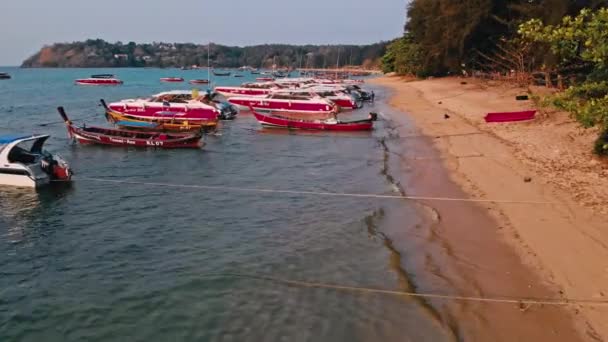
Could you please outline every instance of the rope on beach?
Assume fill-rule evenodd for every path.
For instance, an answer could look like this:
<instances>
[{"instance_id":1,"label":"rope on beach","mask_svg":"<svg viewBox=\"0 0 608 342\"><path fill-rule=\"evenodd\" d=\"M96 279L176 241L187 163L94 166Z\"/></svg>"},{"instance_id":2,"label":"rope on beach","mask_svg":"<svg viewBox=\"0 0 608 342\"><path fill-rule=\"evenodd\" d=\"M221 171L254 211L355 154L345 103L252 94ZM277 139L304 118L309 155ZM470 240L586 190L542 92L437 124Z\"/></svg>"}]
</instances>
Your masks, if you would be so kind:
<instances>
[{"instance_id":1,"label":"rope on beach","mask_svg":"<svg viewBox=\"0 0 608 342\"><path fill-rule=\"evenodd\" d=\"M554 202L544 201L527 201L511 200L489 199L456 198L446 197L416 196L389 195L379 194L349 193L330 192L316 191L290 190L255 188L203 185L195 185L153 182L145 182L133 180L123 180L98 178L78 177L74 181L85 181L105 183L151 186L157 187L178 188L194 189L215 190L239 192L266 193L315 196L336 197L365 198L385 199L414 200L457 202L494 203L515 204L537 204L541 205L555 204Z\"/></svg>"},{"instance_id":2,"label":"rope on beach","mask_svg":"<svg viewBox=\"0 0 608 342\"><path fill-rule=\"evenodd\" d=\"M509 297L483 297L452 295L432 293L421 293L406 291L391 290L343 285L282 279L268 276L234 273L203 274L203 277L218 277L245 278L281 284L288 286L295 286L299 287L327 289L348 292L379 294L420 298L427 299L432 299L460 301L509 304L528 305L541 305L564 306L574 305L593 306L599 306L608 305L608 300L598 299L574 299L566 298L562 299L550 298L533 298L529 297L525 298Z\"/></svg>"}]
</instances>

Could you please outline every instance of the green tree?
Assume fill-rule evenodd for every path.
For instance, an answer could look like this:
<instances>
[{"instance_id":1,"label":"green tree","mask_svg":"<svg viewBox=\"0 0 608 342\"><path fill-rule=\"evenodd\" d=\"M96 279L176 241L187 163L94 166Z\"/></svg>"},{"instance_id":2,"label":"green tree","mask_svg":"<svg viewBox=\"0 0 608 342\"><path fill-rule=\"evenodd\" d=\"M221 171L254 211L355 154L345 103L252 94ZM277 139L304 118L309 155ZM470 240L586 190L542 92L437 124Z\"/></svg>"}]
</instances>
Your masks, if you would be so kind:
<instances>
[{"instance_id":1,"label":"green tree","mask_svg":"<svg viewBox=\"0 0 608 342\"><path fill-rule=\"evenodd\" d=\"M608 82L605 78L608 74L608 8L601 8L596 10L584 9L575 17L565 16L558 25L547 25L538 19L533 19L520 25L518 33L525 39L547 44L555 55L559 57L560 65L583 64L590 66L592 70L583 84L571 86L565 91L551 98L552 102L556 107L569 111L585 127L600 126L604 132L608 132ZM608 155L608 141L604 141L607 133L603 133L595 147L598 153Z\"/></svg>"}]
</instances>

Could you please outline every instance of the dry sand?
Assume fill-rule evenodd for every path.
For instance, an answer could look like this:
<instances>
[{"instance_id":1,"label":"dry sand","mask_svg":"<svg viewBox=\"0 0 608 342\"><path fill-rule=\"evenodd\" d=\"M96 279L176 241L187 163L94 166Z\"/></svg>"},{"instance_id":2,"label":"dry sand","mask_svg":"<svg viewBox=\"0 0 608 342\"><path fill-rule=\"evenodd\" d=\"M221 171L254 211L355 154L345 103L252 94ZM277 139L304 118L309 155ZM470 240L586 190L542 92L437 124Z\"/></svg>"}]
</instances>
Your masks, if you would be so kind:
<instances>
[{"instance_id":1,"label":"dry sand","mask_svg":"<svg viewBox=\"0 0 608 342\"><path fill-rule=\"evenodd\" d=\"M541 113L536 120L524 123L486 124L483 119L487 112L505 111L534 108L534 103L527 101L515 101L515 95L526 94L526 89L469 79L447 78L418 81L409 81L396 77L382 77L371 82L394 89L390 104L401 111L407 113L423 134L431 138L442 155L451 178L472 198L549 202L553 204L517 204L499 203L483 206L502 229L494 233L513 247L523 262L551 287L561 289L564 298L576 298L608 300L608 163L593 156L591 150L597 132L580 128L566 113ZM568 309L585 339L608 341L608 306L573 306Z\"/></svg>"}]
</instances>

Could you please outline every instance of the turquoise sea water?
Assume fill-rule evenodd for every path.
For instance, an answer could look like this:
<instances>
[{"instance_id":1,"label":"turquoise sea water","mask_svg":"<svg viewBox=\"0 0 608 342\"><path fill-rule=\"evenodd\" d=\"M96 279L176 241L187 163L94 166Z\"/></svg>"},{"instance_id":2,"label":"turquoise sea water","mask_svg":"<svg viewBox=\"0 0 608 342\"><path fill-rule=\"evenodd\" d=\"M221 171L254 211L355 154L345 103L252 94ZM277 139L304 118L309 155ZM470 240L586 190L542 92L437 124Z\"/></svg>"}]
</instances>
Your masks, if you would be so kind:
<instances>
[{"instance_id":1,"label":"turquoise sea water","mask_svg":"<svg viewBox=\"0 0 608 342\"><path fill-rule=\"evenodd\" d=\"M399 210L403 232L426 223L424 214L409 202L359 198L306 196L294 194L247 193L224 190L181 189L139 185L96 183L83 178L97 178L180 184L333 192L395 194L394 185L386 175L386 153L381 142L389 133L390 121L381 121L373 133L317 134L262 129L251 115L243 112L235 121L223 123L218 135L207 136L204 150L177 151L72 145L54 108L64 106L73 120L86 119L87 124L106 125L98 99L111 101L148 95L166 90L192 88L187 84L160 84L159 77L207 78L207 72L151 69L29 69L4 68L14 79L0 82L0 133L35 132L52 134L47 148L68 160L77 174L73 185L37 192L0 189L0 341L448 341L452 335L419 300L294 286L243 276L247 275L399 290L410 290L416 276L400 268L401 256L382 232L386 213ZM73 85L73 80L97 73L116 73L126 84L116 87L86 87ZM255 78L247 73L247 78L213 78L217 85L235 85ZM376 89L380 103L360 110L355 116L382 108L383 89Z\"/></svg>"}]
</instances>

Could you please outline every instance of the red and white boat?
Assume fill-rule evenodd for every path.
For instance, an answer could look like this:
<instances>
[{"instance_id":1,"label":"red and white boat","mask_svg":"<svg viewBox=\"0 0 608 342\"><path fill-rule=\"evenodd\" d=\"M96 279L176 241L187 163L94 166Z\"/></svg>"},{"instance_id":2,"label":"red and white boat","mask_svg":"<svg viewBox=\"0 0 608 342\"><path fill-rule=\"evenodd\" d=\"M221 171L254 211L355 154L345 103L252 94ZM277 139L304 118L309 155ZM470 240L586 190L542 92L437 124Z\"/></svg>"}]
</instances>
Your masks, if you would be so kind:
<instances>
[{"instance_id":1,"label":"red and white boat","mask_svg":"<svg viewBox=\"0 0 608 342\"><path fill-rule=\"evenodd\" d=\"M184 80L184 79L180 77L165 77L160 79L161 82L173 83L177 83L185 81Z\"/></svg>"},{"instance_id":2,"label":"red and white boat","mask_svg":"<svg viewBox=\"0 0 608 342\"><path fill-rule=\"evenodd\" d=\"M219 119L226 120L234 118L238 112L234 107L224 102L216 102L211 100L207 93L201 96L195 95L195 99L191 91L171 91L157 94L150 98L142 99L129 99L108 104L109 109L129 116L133 118L173 121L177 120L188 121L194 123L204 121L211 121Z\"/></svg>"},{"instance_id":3,"label":"red and white boat","mask_svg":"<svg viewBox=\"0 0 608 342\"><path fill-rule=\"evenodd\" d=\"M244 83L240 87L224 86L216 87L214 91L226 97L237 96L261 96L266 95L271 93L273 89L277 89L281 88L274 83L270 82L263 82L261 83Z\"/></svg>"},{"instance_id":4,"label":"red and white boat","mask_svg":"<svg viewBox=\"0 0 608 342\"><path fill-rule=\"evenodd\" d=\"M68 118L63 107L57 108L67 127L68 134L82 144L95 144L117 146L151 147L158 148L199 148L203 145L201 141L202 137L200 133L175 133L153 132L147 132L126 130L86 126L80 127L75 126Z\"/></svg>"},{"instance_id":5,"label":"red and white boat","mask_svg":"<svg viewBox=\"0 0 608 342\"><path fill-rule=\"evenodd\" d=\"M251 108L251 110L258 121L264 126L282 128L294 129L311 130L349 131L364 131L373 129L373 122L377 120L377 114L371 112L368 119L349 121L342 121L335 118L319 120L294 119L283 117L271 111L262 111Z\"/></svg>"},{"instance_id":6,"label":"red and white boat","mask_svg":"<svg viewBox=\"0 0 608 342\"><path fill-rule=\"evenodd\" d=\"M242 109L248 109L251 107L259 109L292 111L303 112L327 112L338 111L337 105L329 100L318 96L314 96L310 94L273 93L265 96L254 96L232 97L228 99L230 103L237 106Z\"/></svg>"},{"instance_id":7,"label":"red and white boat","mask_svg":"<svg viewBox=\"0 0 608 342\"><path fill-rule=\"evenodd\" d=\"M123 81L110 74L101 74L97 75L93 75L89 78L82 79L78 79L74 82L78 85L96 85L105 86L122 85Z\"/></svg>"},{"instance_id":8,"label":"red and white boat","mask_svg":"<svg viewBox=\"0 0 608 342\"><path fill-rule=\"evenodd\" d=\"M290 94L296 96L318 96L329 100L339 106L341 109L348 110L356 109L362 107L362 101L351 94L341 90L333 88L315 86L308 88L300 88L274 91L273 94Z\"/></svg>"}]
</instances>

